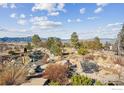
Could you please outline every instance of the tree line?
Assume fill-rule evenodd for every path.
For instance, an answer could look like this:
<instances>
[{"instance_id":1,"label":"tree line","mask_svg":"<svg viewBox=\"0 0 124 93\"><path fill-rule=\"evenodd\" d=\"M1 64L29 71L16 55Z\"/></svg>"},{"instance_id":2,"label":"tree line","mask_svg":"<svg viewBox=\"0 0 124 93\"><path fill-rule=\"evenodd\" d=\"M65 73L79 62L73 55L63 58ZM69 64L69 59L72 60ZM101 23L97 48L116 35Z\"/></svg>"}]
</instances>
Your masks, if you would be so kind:
<instances>
[{"instance_id":1,"label":"tree line","mask_svg":"<svg viewBox=\"0 0 124 93\"><path fill-rule=\"evenodd\" d=\"M37 48L38 47L44 47L50 50L50 52L56 56L61 55L62 55L62 51L63 49L66 45L67 43L68 45L68 46L77 50L79 54L84 55L87 53L88 53L88 49L99 50L97 49L102 49L103 45L102 47L102 43L101 43L99 38L97 37L96 36L93 40L85 41L87 40L83 41L79 40L78 36L76 32L73 32L70 38L70 42L66 43L62 43L61 39L56 37L47 37L49 38L45 41L42 40L39 36L40 35L33 35L32 38L32 44L30 43L28 43L26 47L27 49L31 49L35 47Z\"/></svg>"}]
</instances>

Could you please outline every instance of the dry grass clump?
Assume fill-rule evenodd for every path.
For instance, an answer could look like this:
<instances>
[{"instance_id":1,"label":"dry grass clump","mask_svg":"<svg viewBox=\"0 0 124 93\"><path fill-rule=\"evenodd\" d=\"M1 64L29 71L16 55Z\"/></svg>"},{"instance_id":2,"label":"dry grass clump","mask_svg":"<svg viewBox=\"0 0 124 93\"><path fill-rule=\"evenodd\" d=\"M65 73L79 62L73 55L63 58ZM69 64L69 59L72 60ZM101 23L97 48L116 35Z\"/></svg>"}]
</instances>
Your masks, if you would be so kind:
<instances>
[{"instance_id":1,"label":"dry grass clump","mask_svg":"<svg viewBox=\"0 0 124 93\"><path fill-rule=\"evenodd\" d=\"M124 66L124 58L120 57L115 57L113 58L112 59L113 63L116 64L121 65L119 66Z\"/></svg>"},{"instance_id":2,"label":"dry grass clump","mask_svg":"<svg viewBox=\"0 0 124 93\"><path fill-rule=\"evenodd\" d=\"M66 84L68 81L68 75L67 71L68 73L68 68L66 66L59 64L50 64L46 69L44 73L44 77L54 82L59 82L61 84Z\"/></svg>"},{"instance_id":3,"label":"dry grass clump","mask_svg":"<svg viewBox=\"0 0 124 93\"><path fill-rule=\"evenodd\" d=\"M28 73L28 68L27 70L26 66L23 66L25 65L10 62L9 63L2 65L2 69L0 71L0 85L18 85L22 83L26 80L26 77Z\"/></svg>"},{"instance_id":4,"label":"dry grass clump","mask_svg":"<svg viewBox=\"0 0 124 93\"><path fill-rule=\"evenodd\" d=\"M103 60L106 60L107 58L107 56L103 54L100 56Z\"/></svg>"},{"instance_id":5,"label":"dry grass clump","mask_svg":"<svg viewBox=\"0 0 124 93\"><path fill-rule=\"evenodd\" d=\"M86 60L94 60L95 56L93 55L87 55L83 58Z\"/></svg>"}]
</instances>

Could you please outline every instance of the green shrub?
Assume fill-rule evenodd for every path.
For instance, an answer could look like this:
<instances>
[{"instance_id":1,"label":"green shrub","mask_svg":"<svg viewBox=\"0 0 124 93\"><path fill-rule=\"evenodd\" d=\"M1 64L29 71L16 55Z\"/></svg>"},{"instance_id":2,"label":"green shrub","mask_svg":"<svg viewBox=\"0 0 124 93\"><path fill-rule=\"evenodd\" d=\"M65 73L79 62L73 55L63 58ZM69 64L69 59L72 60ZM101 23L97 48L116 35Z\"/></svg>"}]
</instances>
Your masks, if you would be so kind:
<instances>
[{"instance_id":1,"label":"green shrub","mask_svg":"<svg viewBox=\"0 0 124 93\"><path fill-rule=\"evenodd\" d=\"M72 76L71 80L71 84L74 85L104 85L104 84L97 80L94 80L85 76L81 75L75 75L73 76Z\"/></svg>"},{"instance_id":2,"label":"green shrub","mask_svg":"<svg viewBox=\"0 0 124 93\"><path fill-rule=\"evenodd\" d=\"M55 85L53 86L57 85L55 86L60 85L62 85L58 82L51 81L49 84L50 85Z\"/></svg>"},{"instance_id":3,"label":"green shrub","mask_svg":"<svg viewBox=\"0 0 124 93\"><path fill-rule=\"evenodd\" d=\"M63 54L62 53L62 45L63 47L61 40L61 39L54 37L49 37L47 41L46 40L47 47L50 51L50 52L56 56Z\"/></svg>"},{"instance_id":4,"label":"green shrub","mask_svg":"<svg viewBox=\"0 0 124 93\"><path fill-rule=\"evenodd\" d=\"M78 49L78 54L82 55L86 55L88 52L89 51L85 48L81 47Z\"/></svg>"},{"instance_id":5,"label":"green shrub","mask_svg":"<svg viewBox=\"0 0 124 93\"><path fill-rule=\"evenodd\" d=\"M73 75L75 76L72 76L71 80L71 84L74 85L93 85L93 80L92 79L85 76L77 75Z\"/></svg>"},{"instance_id":6,"label":"green shrub","mask_svg":"<svg viewBox=\"0 0 124 93\"><path fill-rule=\"evenodd\" d=\"M26 49L30 50L34 47L30 44L32 43L27 43L26 48Z\"/></svg>"},{"instance_id":7,"label":"green shrub","mask_svg":"<svg viewBox=\"0 0 124 93\"><path fill-rule=\"evenodd\" d=\"M97 80L95 83L95 85L104 85L104 84Z\"/></svg>"},{"instance_id":8,"label":"green shrub","mask_svg":"<svg viewBox=\"0 0 124 93\"><path fill-rule=\"evenodd\" d=\"M13 51L9 51L8 54L13 55L17 54Z\"/></svg>"}]
</instances>

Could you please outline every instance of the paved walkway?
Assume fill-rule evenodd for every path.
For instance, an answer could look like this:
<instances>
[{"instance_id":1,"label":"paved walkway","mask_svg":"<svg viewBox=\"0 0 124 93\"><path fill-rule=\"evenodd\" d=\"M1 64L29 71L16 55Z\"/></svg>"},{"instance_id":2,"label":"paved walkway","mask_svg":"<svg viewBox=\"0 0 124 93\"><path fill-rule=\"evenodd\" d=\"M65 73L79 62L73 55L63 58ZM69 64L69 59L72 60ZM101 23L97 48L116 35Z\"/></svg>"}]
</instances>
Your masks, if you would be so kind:
<instances>
[{"instance_id":1,"label":"paved walkway","mask_svg":"<svg viewBox=\"0 0 124 93\"><path fill-rule=\"evenodd\" d=\"M28 83L24 83L21 85L44 85L47 81L47 79L41 78L32 78L32 79L27 82Z\"/></svg>"}]
</instances>

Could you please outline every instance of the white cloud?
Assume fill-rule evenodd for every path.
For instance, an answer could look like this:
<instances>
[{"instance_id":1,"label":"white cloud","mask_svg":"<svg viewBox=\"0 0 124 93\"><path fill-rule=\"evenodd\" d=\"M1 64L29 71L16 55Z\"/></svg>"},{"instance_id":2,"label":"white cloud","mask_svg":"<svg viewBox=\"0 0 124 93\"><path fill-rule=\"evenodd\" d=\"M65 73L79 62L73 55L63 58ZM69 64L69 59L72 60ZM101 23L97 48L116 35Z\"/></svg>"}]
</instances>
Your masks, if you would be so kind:
<instances>
[{"instance_id":1,"label":"white cloud","mask_svg":"<svg viewBox=\"0 0 124 93\"><path fill-rule=\"evenodd\" d=\"M12 18L16 18L16 13L13 13L9 16Z\"/></svg>"},{"instance_id":2,"label":"white cloud","mask_svg":"<svg viewBox=\"0 0 124 93\"><path fill-rule=\"evenodd\" d=\"M108 5L108 3L98 3L95 5L102 7L104 7Z\"/></svg>"},{"instance_id":3,"label":"white cloud","mask_svg":"<svg viewBox=\"0 0 124 93\"><path fill-rule=\"evenodd\" d=\"M56 4L52 4L48 3L49 4L43 3L39 3L41 4L36 4L32 7L32 11L42 10L40 11L45 10L46 10L50 12L54 10L56 8L53 8L57 5Z\"/></svg>"},{"instance_id":4,"label":"white cloud","mask_svg":"<svg viewBox=\"0 0 124 93\"><path fill-rule=\"evenodd\" d=\"M57 21L53 21L47 20L49 19L45 16L41 17L34 17L30 19L30 21L32 24L32 28L35 29L49 29L58 27L62 26L62 23Z\"/></svg>"},{"instance_id":5,"label":"white cloud","mask_svg":"<svg viewBox=\"0 0 124 93\"><path fill-rule=\"evenodd\" d=\"M104 9L103 8L109 4L107 3L97 3L96 5L97 7L94 11L94 13L99 13L103 11Z\"/></svg>"},{"instance_id":6,"label":"white cloud","mask_svg":"<svg viewBox=\"0 0 124 93\"><path fill-rule=\"evenodd\" d=\"M21 29L18 31L23 32L27 32L27 30L25 29Z\"/></svg>"},{"instance_id":7,"label":"white cloud","mask_svg":"<svg viewBox=\"0 0 124 93\"><path fill-rule=\"evenodd\" d=\"M16 5L14 4L10 4L10 8L12 9L16 8Z\"/></svg>"},{"instance_id":8,"label":"white cloud","mask_svg":"<svg viewBox=\"0 0 124 93\"><path fill-rule=\"evenodd\" d=\"M79 18L75 19L67 19L67 20L68 23L75 22L73 23L77 22L81 22L83 21Z\"/></svg>"},{"instance_id":9,"label":"white cloud","mask_svg":"<svg viewBox=\"0 0 124 93\"><path fill-rule=\"evenodd\" d=\"M103 8L102 7L98 7L94 12L95 13L99 13L103 11Z\"/></svg>"},{"instance_id":10,"label":"white cloud","mask_svg":"<svg viewBox=\"0 0 124 93\"><path fill-rule=\"evenodd\" d=\"M76 22L81 22L82 20L78 18L77 17Z\"/></svg>"},{"instance_id":11,"label":"white cloud","mask_svg":"<svg viewBox=\"0 0 124 93\"><path fill-rule=\"evenodd\" d=\"M17 19L17 24L24 25L28 22L26 21L28 20L20 19L18 21Z\"/></svg>"},{"instance_id":12,"label":"white cloud","mask_svg":"<svg viewBox=\"0 0 124 93\"><path fill-rule=\"evenodd\" d=\"M84 14L86 9L85 8L81 8L80 10L80 14Z\"/></svg>"},{"instance_id":13,"label":"white cloud","mask_svg":"<svg viewBox=\"0 0 124 93\"><path fill-rule=\"evenodd\" d=\"M4 8L9 8L13 9L17 7L15 6L17 5L13 4L1 3L0 2L0 6Z\"/></svg>"},{"instance_id":14,"label":"white cloud","mask_svg":"<svg viewBox=\"0 0 124 93\"><path fill-rule=\"evenodd\" d=\"M89 17L86 19L90 20L94 20L100 18L98 17L92 16L94 17Z\"/></svg>"},{"instance_id":15,"label":"white cloud","mask_svg":"<svg viewBox=\"0 0 124 93\"><path fill-rule=\"evenodd\" d=\"M3 32L8 30L2 26L0 26L0 32Z\"/></svg>"},{"instance_id":16,"label":"white cloud","mask_svg":"<svg viewBox=\"0 0 124 93\"><path fill-rule=\"evenodd\" d=\"M59 5L58 3L57 10L61 11L66 12L65 8L64 10L65 4L61 3Z\"/></svg>"},{"instance_id":17,"label":"white cloud","mask_svg":"<svg viewBox=\"0 0 124 93\"><path fill-rule=\"evenodd\" d=\"M62 4L49 3L39 3L41 4L36 4L32 7L32 11L43 11L43 10L48 12L48 15L55 16L59 15L59 12L62 12L60 11L65 12L67 11L64 9L65 4L60 3Z\"/></svg>"},{"instance_id":18,"label":"white cloud","mask_svg":"<svg viewBox=\"0 0 124 93\"><path fill-rule=\"evenodd\" d=\"M120 31L122 29L119 27L115 27L117 28L112 28L112 31Z\"/></svg>"},{"instance_id":19,"label":"white cloud","mask_svg":"<svg viewBox=\"0 0 124 93\"><path fill-rule=\"evenodd\" d=\"M118 22L114 23L112 23L107 25L107 27L119 26L120 26L124 23Z\"/></svg>"},{"instance_id":20,"label":"white cloud","mask_svg":"<svg viewBox=\"0 0 124 93\"><path fill-rule=\"evenodd\" d=\"M4 8L8 8L7 3L0 3L0 6Z\"/></svg>"},{"instance_id":21,"label":"white cloud","mask_svg":"<svg viewBox=\"0 0 124 93\"><path fill-rule=\"evenodd\" d=\"M58 16L59 14L59 12L52 12L47 15L54 16Z\"/></svg>"},{"instance_id":22,"label":"white cloud","mask_svg":"<svg viewBox=\"0 0 124 93\"><path fill-rule=\"evenodd\" d=\"M31 14L28 16L33 17L33 15Z\"/></svg>"},{"instance_id":23,"label":"white cloud","mask_svg":"<svg viewBox=\"0 0 124 93\"><path fill-rule=\"evenodd\" d=\"M25 14L21 14L20 17L21 18L25 18L27 16Z\"/></svg>"},{"instance_id":24,"label":"white cloud","mask_svg":"<svg viewBox=\"0 0 124 93\"><path fill-rule=\"evenodd\" d=\"M70 19L67 20L68 24L69 23L73 21Z\"/></svg>"},{"instance_id":25,"label":"white cloud","mask_svg":"<svg viewBox=\"0 0 124 93\"><path fill-rule=\"evenodd\" d=\"M20 29L12 28L7 29L9 30L7 31L16 33L17 31L17 33L20 32L27 32L29 30L24 29Z\"/></svg>"}]
</instances>

